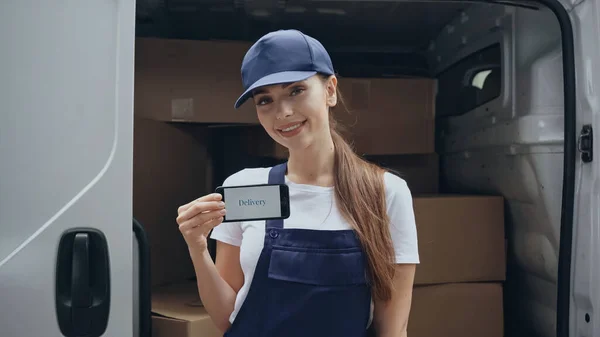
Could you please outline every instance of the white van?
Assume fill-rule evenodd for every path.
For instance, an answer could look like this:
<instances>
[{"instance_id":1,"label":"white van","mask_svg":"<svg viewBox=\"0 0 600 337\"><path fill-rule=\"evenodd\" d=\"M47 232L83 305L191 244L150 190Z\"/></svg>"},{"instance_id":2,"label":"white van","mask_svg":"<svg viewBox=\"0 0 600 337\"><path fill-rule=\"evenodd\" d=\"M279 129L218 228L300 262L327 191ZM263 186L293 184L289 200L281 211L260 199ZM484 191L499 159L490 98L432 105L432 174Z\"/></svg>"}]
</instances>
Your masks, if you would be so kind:
<instances>
[{"instance_id":1,"label":"white van","mask_svg":"<svg viewBox=\"0 0 600 337\"><path fill-rule=\"evenodd\" d=\"M168 279L172 274L155 272L153 265L189 265L184 246L173 248L161 245L161 237L147 235L144 221L136 221L138 212L148 218L166 215L164 240L179 240L175 222L176 205L213 190L226 173L246 165L266 165L267 161L240 162L233 151L223 154L219 147L238 126L235 119L207 124L164 120L155 124L184 132L212 146L197 145L178 158L188 170L183 174L162 157L155 157L161 169L134 169L135 156L174 152L178 143L166 144L160 134L134 141L134 129L142 119L137 117L138 96L136 42L143 38L252 41L264 32L281 27L303 29L325 42L341 72L350 76L430 78L436 80L435 143L440 159L440 175L444 191L501 195L505 201L507 274L504 286L504 336L600 337L600 166L593 153L599 142L592 132L600 129L600 2L596 0L468 1L202 1L166 0L60 1L2 0L0 12L0 337L58 336L151 336L150 289L156 275ZM233 103L209 87L203 89L206 102L194 101L195 109L207 104L231 108L231 116L246 114L233 111ZM184 113L193 106L190 101L173 102ZM145 192L133 193L135 180L144 182ZM173 184L166 177L183 177L190 178ZM217 60L228 55L211 55Z\"/></svg>"}]
</instances>

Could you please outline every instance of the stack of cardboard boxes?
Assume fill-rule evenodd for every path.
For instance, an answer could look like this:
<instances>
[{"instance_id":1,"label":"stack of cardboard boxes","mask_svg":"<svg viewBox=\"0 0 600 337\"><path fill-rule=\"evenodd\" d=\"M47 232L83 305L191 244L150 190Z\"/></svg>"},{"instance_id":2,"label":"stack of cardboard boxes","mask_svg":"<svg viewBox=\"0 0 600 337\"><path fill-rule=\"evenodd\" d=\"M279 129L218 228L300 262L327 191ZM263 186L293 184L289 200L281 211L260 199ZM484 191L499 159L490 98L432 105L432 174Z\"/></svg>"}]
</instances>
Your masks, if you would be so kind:
<instances>
[{"instance_id":1,"label":"stack of cardboard boxes","mask_svg":"<svg viewBox=\"0 0 600 337\"><path fill-rule=\"evenodd\" d=\"M235 125L245 134L248 154L282 159L287 156L286 150L273 142L259 125L252 105L247 105L240 111L233 110L233 102L242 89L239 74L241 60L249 45L245 43L138 39L136 46L136 137L134 153L134 214L146 226L151 246L153 284L157 286L153 294L153 336L206 337L220 336L198 299L194 281L189 281L194 275L185 244L179 234L175 221L177 207L213 189L210 178L211 156L207 149L210 141L205 125ZM505 250L503 198L494 196L454 195L439 193L439 160L434 148L435 102L435 81L430 79L370 79L340 78L339 84L347 109L336 111L336 119L348 128L347 137L361 156L397 172L406 180L412 192L417 225L421 263L417 268L408 335L412 337L468 336L502 337L503 333L502 283L505 278Z\"/></svg>"}]
</instances>

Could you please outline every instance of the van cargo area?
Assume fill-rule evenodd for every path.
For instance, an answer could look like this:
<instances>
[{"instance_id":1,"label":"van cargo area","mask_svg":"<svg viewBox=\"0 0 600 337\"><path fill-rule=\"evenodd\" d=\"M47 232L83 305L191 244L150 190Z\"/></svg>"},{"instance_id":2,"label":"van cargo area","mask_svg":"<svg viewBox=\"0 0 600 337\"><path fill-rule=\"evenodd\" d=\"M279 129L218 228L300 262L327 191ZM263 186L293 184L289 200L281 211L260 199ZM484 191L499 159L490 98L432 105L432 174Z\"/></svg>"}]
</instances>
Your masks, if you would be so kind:
<instances>
[{"instance_id":1,"label":"van cargo area","mask_svg":"<svg viewBox=\"0 0 600 337\"><path fill-rule=\"evenodd\" d=\"M413 194L421 259L417 271L408 337L485 337L556 336L558 267L562 206L565 114L561 30L557 17L548 8L534 4L519 6L469 2L315 1L138 1L135 50L133 215L145 229L150 247L153 337L219 337L198 297L188 250L176 224L177 207L214 190L229 175L247 167L269 166L286 160L286 149L274 143L259 124L252 103L235 110L232 105L242 90L240 67L245 51L261 35L275 29L296 28L322 41L332 56L346 108L335 108L335 118L347 128L345 135L362 157L395 171L406 180Z\"/></svg>"}]
</instances>

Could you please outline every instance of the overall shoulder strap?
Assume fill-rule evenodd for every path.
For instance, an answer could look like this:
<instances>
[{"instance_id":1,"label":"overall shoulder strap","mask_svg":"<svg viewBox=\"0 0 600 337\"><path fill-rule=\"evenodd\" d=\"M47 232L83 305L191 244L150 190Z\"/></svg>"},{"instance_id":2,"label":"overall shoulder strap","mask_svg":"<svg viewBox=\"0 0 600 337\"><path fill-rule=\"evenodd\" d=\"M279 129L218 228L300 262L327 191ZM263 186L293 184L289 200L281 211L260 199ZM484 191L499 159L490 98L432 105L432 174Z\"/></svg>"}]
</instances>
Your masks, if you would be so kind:
<instances>
[{"instance_id":1,"label":"overall shoulder strap","mask_svg":"<svg viewBox=\"0 0 600 337\"><path fill-rule=\"evenodd\" d=\"M284 184L285 182L285 176L287 169L287 162L282 163L271 168L269 172L268 183L271 184Z\"/></svg>"},{"instance_id":2,"label":"overall shoulder strap","mask_svg":"<svg viewBox=\"0 0 600 337\"><path fill-rule=\"evenodd\" d=\"M271 168L269 172L268 183L271 184L285 184L285 176L287 169L287 162L282 163ZM266 228L283 228L283 219L275 219L271 220L266 220Z\"/></svg>"}]
</instances>

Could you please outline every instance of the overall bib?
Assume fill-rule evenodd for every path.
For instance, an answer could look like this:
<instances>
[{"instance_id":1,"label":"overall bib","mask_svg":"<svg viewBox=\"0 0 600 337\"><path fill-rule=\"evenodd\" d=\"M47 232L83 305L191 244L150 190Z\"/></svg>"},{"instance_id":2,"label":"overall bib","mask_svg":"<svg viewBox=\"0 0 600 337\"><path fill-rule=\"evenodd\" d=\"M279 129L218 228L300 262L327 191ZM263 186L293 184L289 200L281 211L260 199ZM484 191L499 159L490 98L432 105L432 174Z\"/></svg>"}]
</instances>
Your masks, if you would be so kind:
<instances>
[{"instance_id":1,"label":"overall bib","mask_svg":"<svg viewBox=\"0 0 600 337\"><path fill-rule=\"evenodd\" d=\"M366 337L368 320L370 316L371 290L366 274L366 259L359 241L353 230L316 230L285 228L282 219L266 221L264 247L258 260L254 276L247 296L236 318L223 337ZM273 184L284 184L287 164L283 163L270 169L268 183Z\"/></svg>"}]
</instances>

